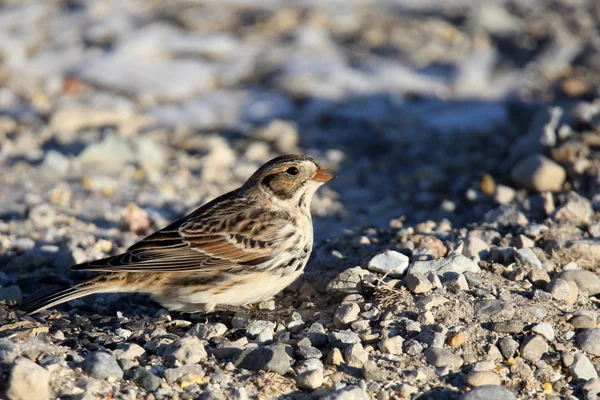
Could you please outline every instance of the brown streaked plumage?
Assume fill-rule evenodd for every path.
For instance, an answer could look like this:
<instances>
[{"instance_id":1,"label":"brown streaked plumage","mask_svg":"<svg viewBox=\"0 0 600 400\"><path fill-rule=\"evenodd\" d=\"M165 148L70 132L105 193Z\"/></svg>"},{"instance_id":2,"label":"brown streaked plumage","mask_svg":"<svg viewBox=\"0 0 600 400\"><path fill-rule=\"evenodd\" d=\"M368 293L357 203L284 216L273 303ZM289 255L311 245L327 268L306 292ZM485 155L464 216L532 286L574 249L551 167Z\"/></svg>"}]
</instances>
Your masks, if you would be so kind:
<instances>
[{"instance_id":1,"label":"brown streaked plumage","mask_svg":"<svg viewBox=\"0 0 600 400\"><path fill-rule=\"evenodd\" d=\"M269 161L253 174L242 187L217 198L177 221L134 244L123 254L73 266L70 269L98 271L96 276L72 287L32 302L25 306L31 314L68 301L95 293L120 292L142 292L151 294L156 301L169 309L187 312L208 312L229 306L241 306L258 302L274 295L294 281L302 272L312 250L313 235L310 205L313 195L320 185L332 179L333 175L311 158L303 155L284 155Z\"/></svg>"}]
</instances>

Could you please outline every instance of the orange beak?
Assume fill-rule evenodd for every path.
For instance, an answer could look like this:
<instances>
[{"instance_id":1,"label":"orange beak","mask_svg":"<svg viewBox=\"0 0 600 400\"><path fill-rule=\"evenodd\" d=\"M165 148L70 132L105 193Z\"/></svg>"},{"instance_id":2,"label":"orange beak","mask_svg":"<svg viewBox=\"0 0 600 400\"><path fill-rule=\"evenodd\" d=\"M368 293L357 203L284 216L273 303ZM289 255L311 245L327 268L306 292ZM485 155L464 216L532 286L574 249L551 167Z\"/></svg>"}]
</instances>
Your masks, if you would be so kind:
<instances>
[{"instance_id":1,"label":"orange beak","mask_svg":"<svg viewBox=\"0 0 600 400\"><path fill-rule=\"evenodd\" d=\"M336 176L324 168L320 167L316 172L312 179L315 181L324 183L329 181L334 178Z\"/></svg>"}]
</instances>

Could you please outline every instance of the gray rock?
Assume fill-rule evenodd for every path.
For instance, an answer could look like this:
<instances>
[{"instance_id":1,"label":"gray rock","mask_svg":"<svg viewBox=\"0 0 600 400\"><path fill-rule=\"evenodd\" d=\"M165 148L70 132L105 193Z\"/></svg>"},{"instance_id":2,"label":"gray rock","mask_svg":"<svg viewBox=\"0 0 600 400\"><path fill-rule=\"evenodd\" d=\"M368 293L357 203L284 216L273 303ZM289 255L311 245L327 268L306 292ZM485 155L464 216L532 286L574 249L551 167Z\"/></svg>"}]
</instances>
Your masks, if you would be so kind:
<instances>
[{"instance_id":1,"label":"gray rock","mask_svg":"<svg viewBox=\"0 0 600 400\"><path fill-rule=\"evenodd\" d=\"M484 278L479 275L469 271L468 271L464 273L463 274L467 281L469 286L472 288L474 288L478 287L484 282Z\"/></svg>"},{"instance_id":2,"label":"gray rock","mask_svg":"<svg viewBox=\"0 0 600 400\"><path fill-rule=\"evenodd\" d=\"M192 381L196 380L196 378L201 378L205 376L205 372L202 366L197 364L190 364L175 368L169 368L164 371L164 376L167 382L167 383L171 384L176 382L185 380Z\"/></svg>"},{"instance_id":3,"label":"gray rock","mask_svg":"<svg viewBox=\"0 0 600 400\"><path fill-rule=\"evenodd\" d=\"M551 342L554 341L555 336L555 332L554 329L551 324L546 322L542 322L537 324L531 328L532 332L536 333L542 336L547 340Z\"/></svg>"},{"instance_id":4,"label":"gray rock","mask_svg":"<svg viewBox=\"0 0 600 400\"><path fill-rule=\"evenodd\" d=\"M404 285L412 292L418 294L424 293L432 290L433 286L429 279L422 273L410 271L406 276L403 281Z\"/></svg>"},{"instance_id":5,"label":"gray rock","mask_svg":"<svg viewBox=\"0 0 600 400\"><path fill-rule=\"evenodd\" d=\"M475 301L474 310L474 316L479 319L503 319L507 320L513 318L515 313L515 309L513 305L497 299L493 299L491 300L479 300Z\"/></svg>"},{"instance_id":6,"label":"gray rock","mask_svg":"<svg viewBox=\"0 0 600 400\"><path fill-rule=\"evenodd\" d=\"M568 270L561 272L557 277L563 280L575 282L580 291L589 295L593 295L600 294L600 277L593 272L588 270L577 269L575 270Z\"/></svg>"},{"instance_id":7,"label":"gray rock","mask_svg":"<svg viewBox=\"0 0 600 400\"><path fill-rule=\"evenodd\" d=\"M249 370L256 371L264 370L265 371L272 371L282 375L286 374L291 366L291 357L287 354L286 346L282 345L271 345L252 349L246 349L235 358L233 362L237 367Z\"/></svg>"},{"instance_id":8,"label":"gray rock","mask_svg":"<svg viewBox=\"0 0 600 400\"><path fill-rule=\"evenodd\" d=\"M296 378L296 382L297 386L304 389L313 390L318 388L323 385L323 368L319 369L311 369L307 370L297 373Z\"/></svg>"},{"instance_id":9,"label":"gray rock","mask_svg":"<svg viewBox=\"0 0 600 400\"><path fill-rule=\"evenodd\" d=\"M466 377L465 380L466 384L472 387L476 387L488 385L500 385L501 381L500 377L495 373L491 371L476 371L472 370Z\"/></svg>"},{"instance_id":10,"label":"gray rock","mask_svg":"<svg viewBox=\"0 0 600 400\"><path fill-rule=\"evenodd\" d=\"M412 356L420 356L423 351L423 347L418 341L414 339L409 339L411 340L407 340L404 346L404 350L407 355Z\"/></svg>"},{"instance_id":11,"label":"gray rock","mask_svg":"<svg viewBox=\"0 0 600 400\"><path fill-rule=\"evenodd\" d=\"M475 388L463 394L459 398L459 400L516 400L515 395L508 389L500 385L483 385Z\"/></svg>"},{"instance_id":12,"label":"gray rock","mask_svg":"<svg viewBox=\"0 0 600 400\"><path fill-rule=\"evenodd\" d=\"M540 269L534 268L529 271L528 276L529 281L536 286L541 288L545 288L550 281L550 278L547 272L543 269Z\"/></svg>"},{"instance_id":13,"label":"gray rock","mask_svg":"<svg viewBox=\"0 0 600 400\"><path fill-rule=\"evenodd\" d=\"M358 334L349 330L344 330L346 331L331 332L328 337L329 342L331 346L335 347L344 348L349 345L361 342L360 338Z\"/></svg>"},{"instance_id":14,"label":"gray rock","mask_svg":"<svg viewBox=\"0 0 600 400\"><path fill-rule=\"evenodd\" d=\"M443 333L430 330L424 330L418 334L414 339L429 346L436 348L442 348L444 345L447 336Z\"/></svg>"},{"instance_id":15,"label":"gray rock","mask_svg":"<svg viewBox=\"0 0 600 400\"><path fill-rule=\"evenodd\" d=\"M519 347L519 343L511 337L509 336L505 336L507 337L504 337L499 340L499 344L500 350L504 358L508 359L513 357L516 351Z\"/></svg>"},{"instance_id":16,"label":"gray rock","mask_svg":"<svg viewBox=\"0 0 600 400\"><path fill-rule=\"evenodd\" d=\"M367 276L370 273L360 267L353 267L342 272L332 280L328 284L326 288L327 293L334 295L359 294L363 293L363 278Z\"/></svg>"},{"instance_id":17,"label":"gray rock","mask_svg":"<svg viewBox=\"0 0 600 400\"><path fill-rule=\"evenodd\" d=\"M436 367L447 367L454 370L459 368L463 365L463 361L462 357L456 355L447 350L440 348L435 348L432 347L425 349L424 354L426 359L428 363Z\"/></svg>"},{"instance_id":18,"label":"gray rock","mask_svg":"<svg viewBox=\"0 0 600 400\"><path fill-rule=\"evenodd\" d=\"M317 347L321 347L328 342L328 336L322 324L315 322L309 328L305 336L310 340L311 344Z\"/></svg>"},{"instance_id":19,"label":"gray rock","mask_svg":"<svg viewBox=\"0 0 600 400\"><path fill-rule=\"evenodd\" d=\"M575 192L569 192L567 202L556 210L554 216L555 221L564 222L577 226L589 224L594 213L591 201Z\"/></svg>"},{"instance_id":20,"label":"gray rock","mask_svg":"<svg viewBox=\"0 0 600 400\"><path fill-rule=\"evenodd\" d=\"M122 379L124 373L113 356L103 351L96 351L87 355L83 363L82 369L91 376L98 379L105 379L111 377Z\"/></svg>"},{"instance_id":21,"label":"gray rock","mask_svg":"<svg viewBox=\"0 0 600 400\"><path fill-rule=\"evenodd\" d=\"M552 296L555 300L564 301L567 303L571 304L575 302L577 298L577 293L578 291L577 286L570 282L560 278L556 278L551 280L548 285L546 289Z\"/></svg>"},{"instance_id":22,"label":"gray rock","mask_svg":"<svg viewBox=\"0 0 600 400\"><path fill-rule=\"evenodd\" d=\"M596 327L597 323L596 324L596 319L591 317L592 316L584 315L580 315L573 317L570 321L570 322L573 326L574 329L592 329Z\"/></svg>"},{"instance_id":23,"label":"gray rock","mask_svg":"<svg viewBox=\"0 0 600 400\"><path fill-rule=\"evenodd\" d=\"M362 369L362 374L365 379L369 381L379 382L383 382L389 379L389 375L387 371L379 366L373 361L369 360L363 364Z\"/></svg>"},{"instance_id":24,"label":"gray rock","mask_svg":"<svg viewBox=\"0 0 600 400\"><path fill-rule=\"evenodd\" d=\"M320 397L320 400L369 400L369 396L365 390L357 386L347 386L343 388L330 393L326 395Z\"/></svg>"},{"instance_id":25,"label":"gray rock","mask_svg":"<svg viewBox=\"0 0 600 400\"><path fill-rule=\"evenodd\" d=\"M34 362L24 357L19 357L13 362L7 379L5 383L5 388L7 399L14 400L42 400L47 398L49 394L49 381L50 375L48 371Z\"/></svg>"},{"instance_id":26,"label":"gray rock","mask_svg":"<svg viewBox=\"0 0 600 400\"><path fill-rule=\"evenodd\" d=\"M368 263L368 270L377 273L385 274L391 278L401 278L406 271L409 265L409 258L404 254L394 251L389 250L373 257Z\"/></svg>"},{"instance_id":27,"label":"gray rock","mask_svg":"<svg viewBox=\"0 0 600 400\"><path fill-rule=\"evenodd\" d=\"M322 354L320 350L312 346L298 346L298 347L295 352L296 356L301 360L311 359L312 358L316 358L318 359L322 357Z\"/></svg>"},{"instance_id":28,"label":"gray rock","mask_svg":"<svg viewBox=\"0 0 600 400\"><path fill-rule=\"evenodd\" d=\"M449 272L462 273L469 271L475 273L480 273L481 271L477 263L461 254L454 253L445 258L435 260L414 262L408 269L408 273L413 274L420 273L425 275L429 272L434 272L439 275L442 275Z\"/></svg>"},{"instance_id":29,"label":"gray rock","mask_svg":"<svg viewBox=\"0 0 600 400\"><path fill-rule=\"evenodd\" d=\"M360 312L360 308L358 304L354 303L347 303L339 306L336 310L334 314L334 325L339 329L347 328L349 324L357 319Z\"/></svg>"},{"instance_id":30,"label":"gray rock","mask_svg":"<svg viewBox=\"0 0 600 400\"><path fill-rule=\"evenodd\" d=\"M464 239L463 255L469 258L474 259L484 259L488 258L490 246L486 242L480 238L476 237L468 237Z\"/></svg>"},{"instance_id":31,"label":"gray rock","mask_svg":"<svg viewBox=\"0 0 600 400\"><path fill-rule=\"evenodd\" d=\"M238 343L227 341L225 341L220 343L215 347L214 351L214 355L218 360L234 358L244 350L244 345Z\"/></svg>"},{"instance_id":32,"label":"gray rock","mask_svg":"<svg viewBox=\"0 0 600 400\"><path fill-rule=\"evenodd\" d=\"M361 368L364 363L368 360L368 354L360 343L356 343L350 345L345 348L343 353L346 363L351 367L357 368Z\"/></svg>"},{"instance_id":33,"label":"gray rock","mask_svg":"<svg viewBox=\"0 0 600 400\"><path fill-rule=\"evenodd\" d=\"M560 191L566 179L566 171L562 166L551 160L539 154L533 154L526 157L516 164L511 170L511 178L520 186L526 189L538 192L553 192Z\"/></svg>"},{"instance_id":34,"label":"gray rock","mask_svg":"<svg viewBox=\"0 0 600 400\"><path fill-rule=\"evenodd\" d=\"M379 342L378 346L381 352L389 354L396 354L394 355L402 354L403 345L404 339L400 336L396 336L384 339Z\"/></svg>"},{"instance_id":35,"label":"gray rock","mask_svg":"<svg viewBox=\"0 0 600 400\"><path fill-rule=\"evenodd\" d=\"M600 328L596 328L594 329L584 329L577 335L576 340L577 345L585 352L594 356L600 356Z\"/></svg>"},{"instance_id":36,"label":"gray rock","mask_svg":"<svg viewBox=\"0 0 600 400\"><path fill-rule=\"evenodd\" d=\"M577 381L586 381L594 378L598 378L598 373L595 368L593 363L589 359L586 355L582 354L575 354L573 363L569 367L569 372L572 377Z\"/></svg>"},{"instance_id":37,"label":"gray rock","mask_svg":"<svg viewBox=\"0 0 600 400\"><path fill-rule=\"evenodd\" d=\"M535 335L531 335L524 338L520 348L521 356L523 359L535 362L539 361L543 355L548 352L548 345L546 341L542 337Z\"/></svg>"},{"instance_id":38,"label":"gray rock","mask_svg":"<svg viewBox=\"0 0 600 400\"><path fill-rule=\"evenodd\" d=\"M514 251L514 257L517 265L525 268L530 269L534 268L541 269L543 268L543 264L536 255L531 248L522 248Z\"/></svg>"},{"instance_id":39,"label":"gray rock","mask_svg":"<svg viewBox=\"0 0 600 400\"><path fill-rule=\"evenodd\" d=\"M187 364L194 364L207 358L207 353L202 342L197 337L187 336L177 340L166 347L162 354L163 358L167 364L173 365L178 362L184 365Z\"/></svg>"},{"instance_id":40,"label":"gray rock","mask_svg":"<svg viewBox=\"0 0 600 400\"><path fill-rule=\"evenodd\" d=\"M157 390L161 383L161 379L155 375L149 370L145 368L137 366L132 369L132 380L145 389L152 392Z\"/></svg>"},{"instance_id":41,"label":"gray rock","mask_svg":"<svg viewBox=\"0 0 600 400\"><path fill-rule=\"evenodd\" d=\"M113 353L116 359L122 359L133 360L134 358L139 357L145 354L145 349L142 347L134 343L119 343Z\"/></svg>"},{"instance_id":42,"label":"gray rock","mask_svg":"<svg viewBox=\"0 0 600 400\"><path fill-rule=\"evenodd\" d=\"M54 225L57 213L55 209L46 203L41 203L41 204L34 206L30 211L28 216L35 226L39 228L48 228Z\"/></svg>"},{"instance_id":43,"label":"gray rock","mask_svg":"<svg viewBox=\"0 0 600 400\"><path fill-rule=\"evenodd\" d=\"M525 324L521 322L517 321L513 321L509 320L510 321L493 322L491 326L491 330L495 332L502 333L520 333L524 330Z\"/></svg>"},{"instance_id":44,"label":"gray rock","mask_svg":"<svg viewBox=\"0 0 600 400\"><path fill-rule=\"evenodd\" d=\"M448 290L455 293L457 292L464 291L469 289L469 285L466 278L463 274L448 273L444 275L444 279L443 286Z\"/></svg>"},{"instance_id":45,"label":"gray rock","mask_svg":"<svg viewBox=\"0 0 600 400\"><path fill-rule=\"evenodd\" d=\"M267 329L271 331L275 331L276 323L271 321L257 320L252 320L246 329L246 331L249 335L254 336L260 334L263 330Z\"/></svg>"},{"instance_id":46,"label":"gray rock","mask_svg":"<svg viewBox=\"0 0 600 400\"><path fill-rule=\"evenodd\" d=\"M211 339L215 337L220 337L224 335L227 331L227 326L221 323L216 323L212 324L206 323L200 323L196 324L186 332L186 336L195 336L200 339L207 340Z\"/></svg>"},{"instance_id":47,"label":"gray rock","mask_svg":"<svg viewBox=\"0 0 600 400\"><path fill-rule=\"evenodd\" d=\"M514 206L504 206L491 210L484 215L484 221L488 223L495 223L503 227L515 227L524 226L528 224L528 220L525 215Z\"/></svg>"},{"instance_id":48,"label":"gray rock","mask_svg":"<svg viewBox=\"0 0 600 400\"><path fill-rule=\"evenodd\" d=\"M0 287L0 303L11 305L20 305L22 302L22 295L20 287L16 285L12 285L7 287Z\"/></svg>"}]
</instances>

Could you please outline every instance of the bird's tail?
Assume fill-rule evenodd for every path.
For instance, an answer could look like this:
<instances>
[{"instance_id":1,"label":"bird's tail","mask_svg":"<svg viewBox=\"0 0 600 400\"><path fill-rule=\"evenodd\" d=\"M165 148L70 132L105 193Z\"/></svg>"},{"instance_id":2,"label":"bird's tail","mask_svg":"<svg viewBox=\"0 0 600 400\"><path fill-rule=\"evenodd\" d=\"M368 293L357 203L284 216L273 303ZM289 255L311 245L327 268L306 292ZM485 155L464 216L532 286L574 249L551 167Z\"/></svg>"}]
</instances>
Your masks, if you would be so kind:
<instances>
[{"instance_id":1,"label":"bird's tail","mask_svg":"<svg viewBox=\"0 0 600 400\"><path fill-rule=\"evenodd\" d=\"M102 284L97 277L95 277L66 289L45 296L25 304L22 308L30 315L37 313L51 307L79 298L96 293L101 293L110 291L107 286Z\"/></svg>"}]
</instances>

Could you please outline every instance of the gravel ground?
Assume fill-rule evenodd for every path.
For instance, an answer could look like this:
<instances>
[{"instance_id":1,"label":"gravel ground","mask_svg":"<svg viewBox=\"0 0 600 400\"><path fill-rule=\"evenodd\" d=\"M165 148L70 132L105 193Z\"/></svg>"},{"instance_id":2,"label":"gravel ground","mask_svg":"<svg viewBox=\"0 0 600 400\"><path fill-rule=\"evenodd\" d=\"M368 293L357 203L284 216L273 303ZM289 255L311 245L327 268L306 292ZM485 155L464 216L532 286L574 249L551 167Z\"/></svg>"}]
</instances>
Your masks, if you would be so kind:
<instances>
[{"instance_id":1,"label":"gravel ground","mask_svg":"<svg viewBox=\"0 0 600 400\"><path fill-rule=\"evenodd\" d=\"M9 399L339 399L597 399L600 392L600 91L600 6L595 1L396 1L290 2L276 0L207 2L118 0L102 1L7 1L0 11L0 396ZM30 318L18 308L23 301L63 288L87 275L67 270L71 264L114 254L205 202L240 185L261 164L275 155L297 152L312 155L340 176L319 191L313 204L316 244L305 275L273 300L260 303L259 310L285 309L281 318L262 318L260 313L193 315L171 313L141 295L99 295L74 301Z\"/></svg>"}]
</instances>

